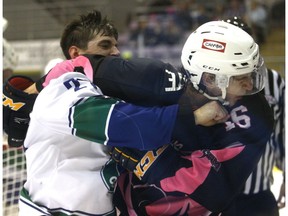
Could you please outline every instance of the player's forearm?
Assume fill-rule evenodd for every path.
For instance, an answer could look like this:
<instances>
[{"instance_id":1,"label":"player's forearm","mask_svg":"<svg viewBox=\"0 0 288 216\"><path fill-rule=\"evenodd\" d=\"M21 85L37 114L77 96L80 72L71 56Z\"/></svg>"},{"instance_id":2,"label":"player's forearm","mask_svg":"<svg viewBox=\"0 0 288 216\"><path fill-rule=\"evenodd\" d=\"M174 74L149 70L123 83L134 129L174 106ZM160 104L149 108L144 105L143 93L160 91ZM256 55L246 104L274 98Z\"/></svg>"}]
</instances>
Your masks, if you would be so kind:
<instances>
[{"instance_id":1,"label":"player's forearm","mask_svg":"<svg viewBox=\"0 0 288 216\"><path fill-rule=\"evenodd\" d=\"M185 89L187 79L183 73L175 68L171 65L155 59L139 58L132 59L128 61L115 57L105 57L99 66L98 70L94 72L94 76L93 80L96 85L100 87L104 94L113 97L121 98L127 102L146 106L165 105L176 104L179 100ZM93 63L93 59L89 61Z\"/></svg>"},{"instance_id":2,"label":"player's forearm","mask_svg":"<svg viewBox=\"0 0 288 216\"><path fill-rule=\"evenodd\" d=\"M186 73L179 71L171 65L163 62L159 60L143 58L135 59L128 61L118 57L105 57L97 55L84 55L72 60L68 60L60 63L56 66L46 75L37 81L35 82L37 83L24 91L28 93L38 93L49 84L51 80L56 78L67 72L77 71L83 73L95 84L101 89L104 95L120 98L130 103L147 106L167 105L176 104L179 100L185 89L187 81Z\"/></svg>"},{"instance_id":3,"label":"player's forearm","mask_svg":"<svg viewBox=\"0 0 288 216\"><path fill-rule=\"evenodd\" d=\"M178 105L173 105L165 107L143 107L118 101L112 98L99 97L95 98L93 97L78 105L73 108L73 116L69 117L72 119L71 126L75 132L75 135L98 143L112 146L136 148L142 150L151 150L170 142L173 129L178 109Z\"/></svg>"}]
</instances>

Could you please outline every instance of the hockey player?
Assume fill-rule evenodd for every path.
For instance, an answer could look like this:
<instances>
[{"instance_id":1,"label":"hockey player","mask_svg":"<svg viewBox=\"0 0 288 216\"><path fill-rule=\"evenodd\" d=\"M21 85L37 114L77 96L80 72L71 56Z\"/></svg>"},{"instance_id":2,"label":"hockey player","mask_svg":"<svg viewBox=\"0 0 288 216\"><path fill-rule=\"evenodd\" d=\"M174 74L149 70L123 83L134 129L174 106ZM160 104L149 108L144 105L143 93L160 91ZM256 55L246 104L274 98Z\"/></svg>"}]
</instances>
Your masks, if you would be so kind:
<instances>
[{"instance_id":1,"label":"hockey player","mask_svg":"<svg viewBox=\"0 0 288 216\"><path fill-rule=\"evenodd\" d=\"M60 42L62 50L66 58L71 60L67 62L59 63L57 68L49 73L33 84L32 80L21 77L12 77L7 83L3 91L4 95L4 130L8 132L9 136L8 140L10 145L15 146L21 146L24 140L29 120L29 114L33 106L36 95L55 78L66 72L75 71L85 73L87 77L101 88L102 92L106 95L119 98L125 101L147 106L160 105L168 105L177 103L180 97L184 92L187 80L186 73L176 70L170 65L156 60L148 59L133 59L126 61L120 58L116 58L120 53L117 47L118 31L106 18L102 19L100 11L93 11L85 16L83 14L80 19L71 22L64 30ZM15 111L12 101L16 104L26 104ZM21 122L14 120L20 118L26 121Z\"/></svg>"},{"instance_id":2,"label":"hockey player","mask_svg":"<svg viewBox=\"0 0 288 216\"><path fill-rule=\"evenodd\" d=\"M102 70L102 74L96 74L95 78L100 76L99 80L101 81L101 79L105 81L106 78L108 81L108 82L104 82L103 89L105 89L106 84L109 84L109 80L107 77L108 71L109 72L111 72L111 69L118 71L116 72L121 72L118 74L123 74L126 75L130 73L126 73L124 69L128 70L133 71L132 69L134 69L138 67L134 67L139 64L141 70L143 73L143 67L140 66L145 65L142 60L142 64L139 63L141 63L138 59L138 61L132 61L133 64L127 62L117 58L111 57L107 58L100 58L100 63L101 64L96 64L96 67L94 67L99 69L98 72ZM176 73L173 75L174 73L168 73L167 78L169 78L170 81L165 84L169 83L169 86L166 86L167 88L167 90L177 90L173 93L175 93L175 95L180 95L181 89L182 91L181 84L179 89L179 85L175 85L178 83L178 84L181 83L179 78L183 77L183 75L179 75L182 73ZM135 89L135 86L141 82L139 81L141 80L145 80L146 77L146 80L148 76L149 79L149 75L147 74L146 73L147 77L144 76L144 73L143 74L140 78L142 79L139 80L139 77L137 77L138 79L134 79L139 82L139 83L133 83L136 85L132 86L133 87L129 86L126 88L121 89L121 91L125 98L126 95L127 100L133 100L133 97L137 96L137 94L135 95L129 96L129 93L128 95L126 91L130 89L130 91L128 91L133 93ZM77 67L78 71L79 69L81 70L83 69L84 72L91 71L90 69L89 71L89 62L95 62L95 60L99 59L98 57L94 56L85 56L88 57L89 61L83 56L84 57L79 59L82 59L77 61L79 62L78 63L82 62L83 64L78 65L78 66L82 66L82 68ZM111 85L111 91L109 90L111 94L117 93L117 88L119 91L119 87L121 83L120 81L119 83L115 83L118 85ZM168 97L168 93L164 91L164 93L165 94L161 95L163 92L158 93L158 97L163 101L164 98L168 98L171 100L171 96L170 98ZM73 63L77 62L76 60L72 61L68 68L72 68L75 69L77 65L77 64L73 65ZM150 88L145 88L143 92L149 92L151 95L151 92L154 94L158 92L157 91L149 91L146 90ZM115 67L116 65L120 65L124 66L124 67L117 70ZM111 76L109 77L108 78L112 79L117 73L111 73ZM144 94L146 98L150 98L146 95L148 94ZM154 101L150 101L150 103L155 103L155 99ZM104 76L105 79L103 79L100 75ZM168 104L172 102L168 100ZM174 80L174 81L176 83L170 82ZM178 79L173 78L173 76L174 76ZM149 82L145 83L147 84L151 83ZM161 84L161 83L164 84L162 82L158 82ZM88 68L84 67L87 66L88 66ZM119 76L121 79L121 75ZM183 135L183 131L184 131L183 129L182 133ZM98 68L99 65L101 66ZM151 81L151 79L148 80ZM128 86L126 85L126 86L124 85L126 87ZM149 101L147 102L148 104L149 102ZM165 85L163 85L164 86L165 88ZM180 88L180 92L179 90Z\"/></svg>"},{"instance_id":3,"label":"hockey player","mask_svg":"<svg viewBox=\"0 0 288 216\"><path fill-rule=\"evenodd\" d=\"M102 18L100 11L93 11L86 15L82 15L80 19L75 20L66 26L62 35L60 44L65 57L71 60L59 65L56 69L33 84L32 80L21 77L12 77L7 83L3 91L5 96L3 105L4 117L4 130L9 134L8 141L10 146L22 146L28 126L29 118L29 114L32 109L35 98L42 89L49 84L50 80L55 78L66 72L74 71L83 72L95 83L100 87L105 95L116 97L126 101L131 101L140 105L162 105L175 104L184 91L187 79L185 73L179 72L173 69L171 65L162 63L148 59L133 59L129 62L119 58L114 58L120 53L117 47L118 31L107 18ZM14 104L25 104L22 106L16 110ZM91 54L86 56L83 54ZM24 121L17 121L20 119Z\"/></svg>"},{"instance_id":4,"label":"hockey player","mask_svg":"<svg viewBox=\"0 0 288 216\"><path fill-rule=\"evenodd\" d=\"M213 212L216 216L225 209L240 192L248 176L256 166L264 150L267 141L270 137L273 126L273 118L271 110L263 95L257 92L262 91L264 84L263 79L266 69L257 45L249 34L237 27L222 21L213 21L202 25L191 34L184 45L181 58L184 69L191 74L190 78L193 84L186 93L186 97L181 98L180 104L187 103L196 108L210 100L220 101L230 114L230 118L224 123L209 127L197 127L197 136L192 140L187 137L186 143L176 141L171 145L156 150L143 153L142 159L138 152L116 147L112 155L120 162L125 158L133 157L134 166L122 164L132 173L120 175L114 198L115 203L123 215L208 215ZM174 149L179 149L178 155Z\"/></svg>"},{"instance_id":5,"label":"hockey player","mask_svg":"<svg viewBox=\"0 0 288 216\"><path fill-rule=\"evenodd\" d=\"M31 115L31 119L24 145L27 165L27 180L21 193L20 202L20 215L52 215L56 214L67 215L71 214L82 215L115 215L115 210L112 201L114 183L121 171L117 169L116 163L111 160L107 146L123 146L145 150L156 148L169 142L172 137L178 138L178 131L182 126L193 128L194 122L198 123L199 118L193 119L192 109L184 110L176 105L160 107L141 107L126 103L103 95L100 88L92 83L85 75L77 72L65 73L65 74L54 80L38 95ZM219 107L215 104L206 108L212 114L211 109ZM208 117L205 111L206 117L212 119L216 116Z\"/></svg>"},{"instance_id":6,"label":"hockey player","mask_svg":"<svg viewBox=\"0 0 288 216\"><path fill-rule=\"evenodd\" d=\"M190 127L192 134L195 124L209 125L226 120L226 112L217 102L207 103L201 108L194 111L191 107L184 105L171 105L152 107L142 107L104 96L101 87L94 84L109 84L117 73L109 73L113 76L101 82L101 72L107 72L116 65L121 66L117 72L135 79L135 83L130 83L130 86L123 85L123 92L135 92L137 85L142 82L151 87L140 89L144 99L149 94L158 95L161 102L169 104L172 97L179 97L185 86L185 75L174 69L171 65L155 60L144 59L128 62L116 57L107 57L92 55L82 55L77 58L60 63L48 74L44 80L49 82L37 97L31 116L31 120L24 146L27 163L28 178L21 193L20 204L20 215L52 215L56 214L67 215L116 215L112 200L114 183L120 171L110 157L107 146L121 146L134 147L144 150L156 148L169 142L172 136L179 139L182 134L182 128ZM61 71L65 73L56 79L49 79L47 76ZM15 91L11 82L5 87L6 91ZM152 99L146 103L154 104L157 99ZM139 71L138 77L133 76L133 71ZM150 76L144 71L152 71L154 76ZM99 71L96 77L92 71ZM118 88L111 88L111 93ZM112 85L120 86L120 82ZM167 98L170 91L171 98ZM158 73L159 77L154 74Z\"/></svg>"},{"instance_id":7,"label":"hockey player","mask_svg":"<svg viewBox=\"0 0 288 216\"><path fill-rule=\"evenodd\" d=\"M106 17L102 18L100 11L92 11L87 14L79 16L81 17L72 21L66 26L61 37L60 43L63 53L67 59L73 59L82 54L87 53L92 53L105 56L109 55L114 56L118 56L120 52L117 47L118 31ZM3 122L4 130L8 135L8 144L14 147L18 147L22 145L27 131L29 120L29 113L31 112L36 96L41 90L37 91L36 84L30 78L21 76L15 76L10 78L4 87L3 91L4 95L3 110ZM40 82L41 89L43 88ZM43 79L45 81L45 75Z\"/></svg>"},{"instance_id":8,"label":"hockey player","mask_svg":"<svg viewBox=\"0 0 288 216\"><path fill-rule=\"evenodd\" d=\"M230 207L223 215L231 215L235 216L237 215L266 216L275 216L280 215L275 197L271 190L271 186L273 182L273 167L276 165L280 170L284 171L285 163L285 131L284 118L285 82L277 71L268 68L266 71L265 82L265 88L260 92L265 95L265 97L273 110L275 122L274 132L267 143L264 153L255 169L251 174L246 182L242 192L237 198L234 203L235 205ZM239 17L231 17L225 21L241 28L251 35L253 35L252 29ZM281 199L285 196L283 188L285 184L285 180L282 183L282 193L280 190L279 204L281 204Z\"/></svg>"}]
</instances>

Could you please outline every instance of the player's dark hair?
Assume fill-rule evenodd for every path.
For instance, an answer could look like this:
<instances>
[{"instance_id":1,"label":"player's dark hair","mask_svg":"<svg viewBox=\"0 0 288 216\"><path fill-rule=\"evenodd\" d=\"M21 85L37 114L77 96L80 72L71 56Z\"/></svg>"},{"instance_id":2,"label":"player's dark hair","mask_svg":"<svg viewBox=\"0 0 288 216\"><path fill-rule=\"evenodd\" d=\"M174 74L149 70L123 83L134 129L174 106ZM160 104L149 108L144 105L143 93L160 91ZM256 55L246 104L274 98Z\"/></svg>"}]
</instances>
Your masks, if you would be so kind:
<instances>
[{"instance_id":1,"label":"player's dark hair","mask_svg":"<svg viewBox=\"0 0 288 216\"><path fill-rule=\"evenodd\" d=\"M250 35L252 36L253 32L252 33L252 29L241 17L233 16L234 17L230 17L224 20L226 22L234 25L240 28L246 32Z\"/></svg>"},{"instance_id":2,"label":"player's dark hair","mask_svg":"<svg viewBox=\"0 0 288 216\"><path fill-rule=\"evenodd\" d=\"M101 35L110 36L114 37L117 41L118 37L118 31L110 21L105 17L102 18L101 12L97 11L98 10L94 10L85 15L80 15L80 19L77 19L69 23L65 28L62 34L60 44L62 51L64 55L67 59L71 59L69 52L69 48L72 46L76 46L81 49L87 49L88 43L90 41L97 35L100 33Z\"/></svg>"}]
</instances>

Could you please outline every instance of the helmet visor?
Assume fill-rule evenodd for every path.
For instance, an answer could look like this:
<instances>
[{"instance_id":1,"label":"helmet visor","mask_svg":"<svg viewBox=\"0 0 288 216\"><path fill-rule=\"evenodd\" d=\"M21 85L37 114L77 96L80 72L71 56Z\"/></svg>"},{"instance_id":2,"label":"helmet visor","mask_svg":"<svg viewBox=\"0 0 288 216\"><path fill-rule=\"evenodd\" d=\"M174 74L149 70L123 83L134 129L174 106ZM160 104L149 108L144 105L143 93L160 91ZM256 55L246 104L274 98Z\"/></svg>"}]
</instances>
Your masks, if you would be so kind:
<instances>
[{"instance_id":1,"label":"helmet visor","mask_svg":"<svg viewBox=\"0 0 288 216\"><path fill-rule=\"evenodd\" d=\"M264 88L264 81L266 74L266 68L262 57L260 57L258 64L253 71L245 73L238 75L218 74L214 74L203 72L200 82L198 86L200 91L212 98L218 98L220 97L225 100L227 95L234 96L240 96L251 95L256 93L260 91Z\"/></svg>"},{"instance_id":2,"label":"helmet visor","mask_svg":"<svg viewBox=\"0 0 288 216\"><path fill-rule=\"evenodd\" d=\"M259 58L259 62L257 66L252 72L236 76L231 76L229 79L229 85L227 89L227 94L230 94L238 96L252 95L260 91L264 88L264 80L266 73L266 68L264 63L263 58Z\"/></svg>"}]
</instances>

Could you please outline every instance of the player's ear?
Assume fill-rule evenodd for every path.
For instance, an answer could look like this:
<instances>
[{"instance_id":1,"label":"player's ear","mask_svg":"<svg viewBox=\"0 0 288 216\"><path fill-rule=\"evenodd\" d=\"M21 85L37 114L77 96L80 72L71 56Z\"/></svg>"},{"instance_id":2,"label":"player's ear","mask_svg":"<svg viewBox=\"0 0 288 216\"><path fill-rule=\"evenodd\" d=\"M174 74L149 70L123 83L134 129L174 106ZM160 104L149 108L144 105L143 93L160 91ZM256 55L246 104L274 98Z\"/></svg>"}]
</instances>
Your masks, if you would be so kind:
<instances>
[{"instance_id":1,"label":"player's ear","mask_svg":"<svg viewBox=\"0 0 288 216\"><path fill-rule=\"evenodd\" d=\"M69 54L71 58L72 59L73 59L79 56L80 55L79 52L79 48L76 46L71 46L69 49Z\"/></svg>"}]
</instances>

